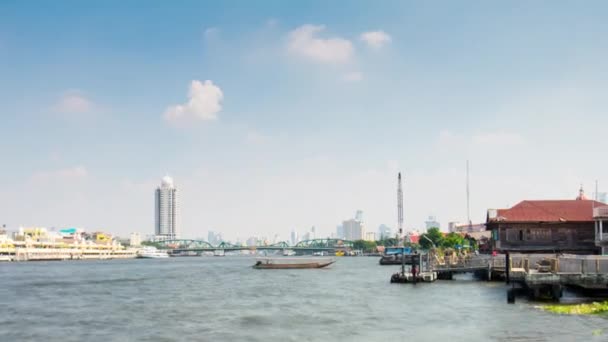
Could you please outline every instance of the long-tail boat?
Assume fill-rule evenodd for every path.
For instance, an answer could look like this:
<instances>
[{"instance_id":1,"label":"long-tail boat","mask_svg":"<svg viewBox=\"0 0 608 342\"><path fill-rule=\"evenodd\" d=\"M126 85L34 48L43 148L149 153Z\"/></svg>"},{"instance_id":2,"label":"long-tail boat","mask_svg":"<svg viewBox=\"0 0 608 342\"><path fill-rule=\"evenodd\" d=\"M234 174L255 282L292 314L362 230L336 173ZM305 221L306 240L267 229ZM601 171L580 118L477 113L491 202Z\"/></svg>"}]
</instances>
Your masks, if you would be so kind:
<instances>
[{"instance_id":1,"label":"long-tail boat","mask_svg":"<svg viewBox=\"0 0 608 342\"><path fill-rule=\"evenodd\" d=\"M323 268L328 266L334 263L334 260L318 260L314 261L312 260L282 259L278 259L274 260L270 259L266 259L264 260L258 260L253 266L253 268L258 269L306 269Z\"/></svg>"}]
</instances>

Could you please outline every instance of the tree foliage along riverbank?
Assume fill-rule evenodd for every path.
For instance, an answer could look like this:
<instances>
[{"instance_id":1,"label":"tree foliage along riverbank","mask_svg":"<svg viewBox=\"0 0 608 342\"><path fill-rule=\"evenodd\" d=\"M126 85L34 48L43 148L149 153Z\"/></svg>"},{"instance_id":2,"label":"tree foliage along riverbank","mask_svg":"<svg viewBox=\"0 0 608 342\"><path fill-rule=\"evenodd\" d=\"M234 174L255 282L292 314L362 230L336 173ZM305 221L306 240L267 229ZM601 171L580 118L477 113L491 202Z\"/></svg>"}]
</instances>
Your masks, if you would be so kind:
<instances>
[{"instance_id":1,"label":"tree foliage along riverbank","mask_svg":"<svg viewBox=\"0 0 608 342\"><path fill-rule=\"evenodd\" d=\"M444 235L438 228L429 228L426 233L420 235L419 243L421 247L428 250L434 247L439 247L456 249L463 248L469 248L472 250L477 250L477 244L476 240L467 236L468 235L463 236L458 233L452 232Z\"/></svg>"}]
</instances>

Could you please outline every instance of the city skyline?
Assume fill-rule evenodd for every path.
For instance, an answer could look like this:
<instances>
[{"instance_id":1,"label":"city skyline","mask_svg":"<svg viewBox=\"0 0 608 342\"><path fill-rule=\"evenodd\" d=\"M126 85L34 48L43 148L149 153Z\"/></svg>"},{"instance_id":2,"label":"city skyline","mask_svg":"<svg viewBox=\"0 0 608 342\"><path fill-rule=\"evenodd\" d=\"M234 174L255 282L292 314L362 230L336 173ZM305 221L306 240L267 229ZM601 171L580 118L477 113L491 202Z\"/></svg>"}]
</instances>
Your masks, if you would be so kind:
<instances>
[{"instance_id":1,"label":"city skyline","mask_svg":"<svg viewBox=\"0 0 608 342\"><path fill-rule=\"evenodd\" d=\"M154 229L152 194L161 175L172 174L180 186L181 236L200 237L210 230L222 233L225 239L281 235L287 240L291 230L317 227L316 235L329 235L358 208L364 211L366 224L374 233L381 223L397 229L395 174L403 172L405 230L420 229L431 212L443 224L466 221L465 162L470 161L471 218L473 223L484 222L487 208L506 208L524 199L573 199L581 182L588 194L594 193L596 179L602 194L608 186L601 142L606 124L608 48L603 42L608 30L604 16L608 3L578 6L563 2L455 3L353 2L348 6L311 0L309 6L263 2L234 6L221 2L160 3L150 8L111 0L102 5L11 2L0 4L0 130L2 155L0 205L4 210L0 222L12 229L20 226L83 227L127 237L132 231L147 234Z\"/></svg>"}]
</instances>

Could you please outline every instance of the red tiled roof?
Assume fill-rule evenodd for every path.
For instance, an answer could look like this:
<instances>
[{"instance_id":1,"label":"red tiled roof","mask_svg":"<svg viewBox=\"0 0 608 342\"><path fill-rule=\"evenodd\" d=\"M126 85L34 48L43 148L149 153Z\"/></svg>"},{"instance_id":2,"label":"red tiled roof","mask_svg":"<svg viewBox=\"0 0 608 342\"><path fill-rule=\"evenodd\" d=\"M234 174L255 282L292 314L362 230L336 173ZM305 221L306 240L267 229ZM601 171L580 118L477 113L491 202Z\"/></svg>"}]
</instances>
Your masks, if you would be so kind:
<instances>
[{"instance_id":1,"label":"red tiled roof","mask_svg":"<svg viewBox=\"0 0 608 342\"><path fill-rule=\"evenodd\" d=\"M488 219L488 221L515 222L558 222L573 221L578 222L593 221L593 208L607 205L600 202L589 200L525 200L508 209L497 209L497 218Z\"/></svg>"}]
</instances>

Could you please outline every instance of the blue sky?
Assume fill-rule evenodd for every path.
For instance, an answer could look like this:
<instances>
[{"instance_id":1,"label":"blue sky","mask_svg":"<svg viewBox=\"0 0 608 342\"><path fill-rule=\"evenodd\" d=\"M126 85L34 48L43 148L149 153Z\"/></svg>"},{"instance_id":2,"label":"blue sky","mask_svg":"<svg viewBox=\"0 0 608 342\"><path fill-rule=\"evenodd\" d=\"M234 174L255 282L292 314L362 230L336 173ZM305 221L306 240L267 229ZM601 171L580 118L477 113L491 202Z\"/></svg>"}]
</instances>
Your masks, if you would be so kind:
<instances>
[{"instance_id":1,"label":"blue sky","mask_svg":"<svg viewBox=\"0 0 608 342\"><path fill-rule=\"evenodd\" d=\"M117 1L89 2L69 1L47 2L7 1L0 2L0 147L1 163L0 222L10 226L81 226L125 235L132 231L148 233L153 231L153 191L166 173L172 175L181 192L183 233L189 237L205 236L208 230L222 231L229 238L280 234L285 239L292 228L302 232L314 225L325 236L335 231L335 226L362 209L370 231L382 223L396 226L395 181L398 170L405 174L405 226L418 229L431 213L443 223L466 220L465 163L471 161L472 219L482 222L487 208L506 207L524 199L573 198L581 182L591 194L595 180L608 192L605 152L608 58L608 6L605 2L529 1L496 2L312 1L228 1L132 2Z\"/></svg>"}]
</instances>

